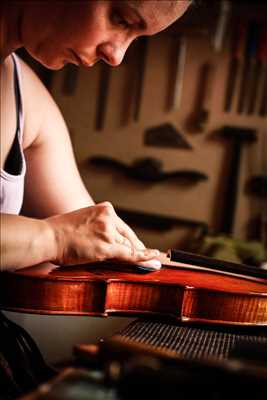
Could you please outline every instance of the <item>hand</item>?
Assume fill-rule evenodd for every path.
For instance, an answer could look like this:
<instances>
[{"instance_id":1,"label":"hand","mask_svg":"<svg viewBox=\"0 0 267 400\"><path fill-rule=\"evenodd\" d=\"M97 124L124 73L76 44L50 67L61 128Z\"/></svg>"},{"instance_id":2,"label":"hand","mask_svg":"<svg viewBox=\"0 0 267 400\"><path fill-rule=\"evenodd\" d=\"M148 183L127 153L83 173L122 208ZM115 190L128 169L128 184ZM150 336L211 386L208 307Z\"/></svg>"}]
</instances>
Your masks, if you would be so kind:
<instances>
[{"instance_id":1,"label":"hand","mask_svg":"<svg viewBox=\"0 0 267 400\"><path fill-rule=\"evenodd\" d=\"M80 209L73 212L47 218L46 220L53 232L53 236L55 239L55 256L53 261L61 265L71 265L115 259L132 263L147 262L152 268L159 269L160 265L159 261L155 260L159 255L159 251L145 248L144 244L139 240L131 228L118 217L111 203L107 202L103 202L96 205Z\"/></svg>"}]
</instances>

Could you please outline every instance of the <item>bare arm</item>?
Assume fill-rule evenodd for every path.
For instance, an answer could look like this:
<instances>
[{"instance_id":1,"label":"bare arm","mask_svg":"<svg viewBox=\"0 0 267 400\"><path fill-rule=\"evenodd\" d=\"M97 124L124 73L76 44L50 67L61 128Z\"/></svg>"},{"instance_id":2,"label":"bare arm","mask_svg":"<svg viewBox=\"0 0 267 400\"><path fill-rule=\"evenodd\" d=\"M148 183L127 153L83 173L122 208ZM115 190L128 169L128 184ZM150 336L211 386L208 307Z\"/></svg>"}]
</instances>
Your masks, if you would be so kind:
<instances>
[{"instance_id":1,"label":"bare arm","mask_svg":"<svg viewBox=\"0 0 267 400\"><path fill-rule=\"evenodd\" d=\"M46 221L8 214L1 214L1 262L0 264L1 270L11 270L33 265L46 261L52 261L55 257L56 250L54 244L53 233Z\"/></svg>"},{"instance_id":2,"label":"bare arm","mask_svg":"<svg viewBox=\"0 0 267 400\"><path fill-rule=\"evenodd\" d=\"M158 250L147 249L134 233L116 214L110 203L105 202L97 205L76 210L72 212L43 219L39 219L7 214L1 214L1 263L0 270L12 270L34 265L46 261L50 261L60 265L70 265L114 259L134 263L149 263L151 259L153 264L146 264L157 269L161 264L154 258L159 256Z\"/></svg>"},{"instance_id":3,"label":"bare arm","mask_svg":"<svg viewBox=\"0 0 267 400\"><path fill-rule=\"evenodd\" d=\"M26 94L25 103L26 113L24 145L27 163L24 211L27 216L1 215L1 270L16 269L34 265L41 262L50 261L62 265L85 263L114 259L135 263L146 262L157 257L158 251L147 250L131 229L116 214L111 204L107 202L95 205L83 184L76 166L70 141L64 121L57 107L46 90L30 70L24 65L25 89ZM159 267L159 262L154 261L152 266Z\"/></svg>"},{"instance_id":4,"label":"bare arm","mask_svg":"<svg viewBox=\"0 0 267 400\"><path fill-rule=\"evenodd\" d=\"M23 213L30 216L39 217L46 217L57 214L69 212L79 208L89 206L95 204L85 187L80 176L75 160L69 134L64 120L56 104L46 89L39 80L27 66L23 63L23 72L25 92L25 107L26 111L25 120L25 153L27 165L27 171L25 185L25 196L23 209Z\"/></svg>"}]
</instances>

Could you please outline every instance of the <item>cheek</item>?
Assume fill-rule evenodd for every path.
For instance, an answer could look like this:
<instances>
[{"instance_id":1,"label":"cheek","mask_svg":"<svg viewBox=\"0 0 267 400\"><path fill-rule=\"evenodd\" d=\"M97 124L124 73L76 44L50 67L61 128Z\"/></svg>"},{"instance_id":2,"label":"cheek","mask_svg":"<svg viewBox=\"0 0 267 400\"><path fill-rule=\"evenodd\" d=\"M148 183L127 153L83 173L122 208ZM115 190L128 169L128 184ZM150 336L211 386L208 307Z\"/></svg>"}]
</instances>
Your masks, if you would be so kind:
<instances>
[{"instance_id":1,"label":"cheek","mask_svg":"<svg viewBox=\"0 0 267 400\"><path fill-rule=\"evenodd\" d=\"M25 32L25 37L24 46L29 54L36 60L46 67L50 69L59 69L63 67L69 56L66 49L62 44L64 40L60 38L56 40L54 34L48 34L45 38L42 31L39 35L34 35L30 32Z\"/></svg>"},{"instance_id":2,"label":"cheek","mask_svg":"<svg viewBox=\"0 0 267 400\"><path fill-rule=\"evenodd\" d=\"M84 7L84 13L80 15L78 19L75 19L73 33L71 40L74 44L80 48L96 48L98 44L104 41L108 40L108 32L109 28L108 26L109 2L103 2L95 1L97 2L89 2L90 6ZM92 4L94 3L94 7Z\"/></svg>"},{"instance_id":3,"label":"cheek","mask_svg":"<svg viewBox=\"0 0 267 400\"><path fill-rule=\"evenodd\" d=\"M85 29L84 31L79 34L77 33L73 39L73 44L74 44L76 48L83 49L96 49L99 44L103 40L103 36L98 32L96 30L90 29Z\"/></svg>"}]
</instances>

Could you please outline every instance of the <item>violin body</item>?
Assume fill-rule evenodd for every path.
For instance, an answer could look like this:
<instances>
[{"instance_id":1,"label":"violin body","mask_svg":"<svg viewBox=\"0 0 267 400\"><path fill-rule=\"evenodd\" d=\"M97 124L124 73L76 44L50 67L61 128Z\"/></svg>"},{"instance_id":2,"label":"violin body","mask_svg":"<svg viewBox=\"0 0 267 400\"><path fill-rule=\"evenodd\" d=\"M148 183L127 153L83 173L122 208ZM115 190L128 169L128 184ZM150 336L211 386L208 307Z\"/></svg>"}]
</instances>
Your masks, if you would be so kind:
<instances>
[{"instance_id":1,"label":"violin body","mask_svg":"<svg viewBox=\"0 0 267 400\"><path fill-rule=\"evenodd\" d=\"M112 263L99 263L66 267L59 267L48 262L34 267L26 268L12 272L3 272L0 276L0 309L11 311L44 314L80 315L99 316L119 315L130 316L159 315L173 318L180 322L231 325L243 325L247 326L258 325L262 326L267 325L267 282L263 280L258 282L230 276L225 276L217 273L186 269L183 264L175 263L176 269L165 266L159 271L143 273L138 273L130 266Z\"/></svg>"}]
</instances>

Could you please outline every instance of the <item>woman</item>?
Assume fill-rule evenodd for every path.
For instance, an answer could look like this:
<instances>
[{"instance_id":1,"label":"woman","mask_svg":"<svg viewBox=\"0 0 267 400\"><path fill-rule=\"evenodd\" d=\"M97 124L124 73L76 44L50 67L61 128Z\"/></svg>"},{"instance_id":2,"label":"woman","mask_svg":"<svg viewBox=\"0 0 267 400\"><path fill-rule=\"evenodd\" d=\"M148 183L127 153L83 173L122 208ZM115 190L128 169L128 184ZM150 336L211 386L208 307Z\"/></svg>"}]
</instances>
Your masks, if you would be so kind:
<instances>
[{"instance_id":1,"label":"woman","mask_svg":"<svg viewBox=\"0 0 267 400\"><path fill-rule=\"evenodd\" d=\"M1 100L1 184L0 202L1 206L1 271L25 267L48 261L63 265L85 263L108 259L116 259L124 262L141 263L156 269L160 268L159 250L147 249L131 229L116 214L110 202L95 204L83 184L76 166L67 129L58 108L45 88L31 69L15 55L16 49L23 47L44 66L51 69L59 69L68 63L90 67L101 60L115 67L120 64L128 47L134 40L143 35L152 35L164 29L182 15L190 4L190 0L125 0L121 1L103 0L54 2L50 0L38 2L32 1L5 1L1 3L1 45L0 50ZM34 352L35 356L31 359L31 366L23 350L20 358L21 344L32 340L25 338L26 333L2 316L0 330L5 339L0 341L0 386L7 399L32 387L40 381L48 378L51 372L46 370L35 377L33 371L43 368L38 350ZM11 369L17 364L19 368L15 372ZM1 385L1 376L5 386Z\"/></svg>"},{"instance_id":2,"label":"woman","mask_svg":"<svg viewBox=\"0 0 267 400\"><path fill-rule=\"evenodd\" d=\"M24 47L38 62L51 69L61 69L67 62L90 67L101 60L113 66L120 64L128 47L134 40L143 35L152 35L164 29L182 15L189 5L191 1L163 0L127 0L119 1L105 0L61 2L47 1L39 2L31 1L7 1L1 4L1 30L2 34L1 53L1 116L1 171L1 269L6 270L34 265L41 262L50 261L63 265L83 263L115 258L122 261L137 263L148 262L150 267L159 268L158 250L147 249L130 228L116 214L111 204L107 202L95 205L83 184L76 167L66 126L60 112L47 91L32 70L13 53L17 48ZM28 216L19 215L24 198L23 214Z\"/></svg>"}]
</instances>

